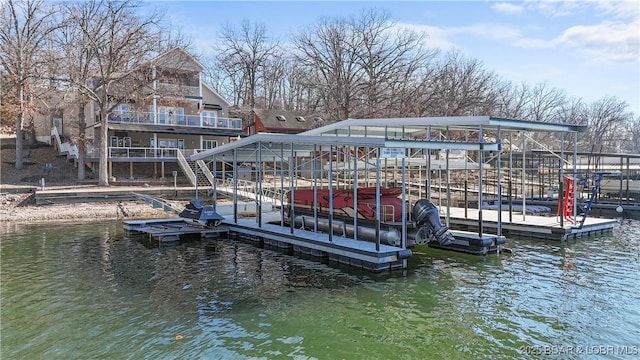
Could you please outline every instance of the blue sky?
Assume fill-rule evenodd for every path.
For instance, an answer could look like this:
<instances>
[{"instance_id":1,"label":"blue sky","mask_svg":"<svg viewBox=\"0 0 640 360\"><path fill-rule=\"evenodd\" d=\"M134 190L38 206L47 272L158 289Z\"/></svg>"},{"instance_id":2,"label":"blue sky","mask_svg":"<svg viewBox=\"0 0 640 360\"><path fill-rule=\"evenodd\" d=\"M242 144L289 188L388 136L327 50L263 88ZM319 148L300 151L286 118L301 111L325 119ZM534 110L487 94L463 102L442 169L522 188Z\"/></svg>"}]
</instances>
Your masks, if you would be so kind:
<instances>
[{"instance_id":1,"label":"blue sky","mask_svg":"<svg viewBox=\"0 0 640 360\"><path fill-rule=\"evenodd\" d=\"M373 7L388 10L399 26L408 27L427 32L426 46L440 48L444 50L457 49L466 55L481 60L486 68L513 82L525 82L531 85L543 82L566 91L567 95L591 102L607 96L614 96L629 103L628 109L640 117L640 1L566 0L477 1L199 1L153 1L148 4L166 10L170 22L193 40L197 47L210 51L221 25L227 23L237 26L243 20L257 21L264 24L269 32L285 43L296 30L315 24L323 16L330 17L356 15L364 9Z\"/></svg>"}]
</instances>

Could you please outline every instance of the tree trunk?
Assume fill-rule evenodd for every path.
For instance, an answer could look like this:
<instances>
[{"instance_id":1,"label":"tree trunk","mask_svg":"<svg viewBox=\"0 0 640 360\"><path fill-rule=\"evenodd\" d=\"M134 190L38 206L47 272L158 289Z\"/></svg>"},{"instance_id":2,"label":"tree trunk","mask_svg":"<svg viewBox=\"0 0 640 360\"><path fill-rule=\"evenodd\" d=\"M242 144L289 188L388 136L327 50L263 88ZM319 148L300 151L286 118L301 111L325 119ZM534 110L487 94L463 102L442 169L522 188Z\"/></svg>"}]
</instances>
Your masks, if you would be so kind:
<instances>
[{"instance_id":1,"label":"tree trunk","mask_svg":"<svg viewBox=\"0 0 640 360\"><path fill-rule=\"evenodd\" d=\"M78 154L77 162L78 170L77 177L79 181L85 180L85 163L86 141L86 130L85 107L85 102L82 100L78 107L78 123L79 127L78 132L78 142L77 140Z\"/></svg>"},{"instance_id":2,"label":"tree trunk","mask_svg":"<svg viewBox=\"0 0 640 360\"><path fill-rule=\"evenodd\" d=\"M23 169L24 165L23 160L23 131L22 127L24 116L24 97L23 86L19 84L18 94L19 108L20 108L19 112L16 117L16 124L15 122L16 130L16 149L15 156L16 154L15 169L19 170Z\"/></svg>"},{"instance_id":3,"label":"tree trunk","mask_svg":"<svg viewBox=\"0 0 640 360\"><path fill-rule=\"evenodd\" d=\"M99 153L99 173L98 186L102 186L105 187L109 186L108 175L108 122L106 110L101 106L100 113L100 119L101 123L100 130Z\"/></svg>"}]
</instances>

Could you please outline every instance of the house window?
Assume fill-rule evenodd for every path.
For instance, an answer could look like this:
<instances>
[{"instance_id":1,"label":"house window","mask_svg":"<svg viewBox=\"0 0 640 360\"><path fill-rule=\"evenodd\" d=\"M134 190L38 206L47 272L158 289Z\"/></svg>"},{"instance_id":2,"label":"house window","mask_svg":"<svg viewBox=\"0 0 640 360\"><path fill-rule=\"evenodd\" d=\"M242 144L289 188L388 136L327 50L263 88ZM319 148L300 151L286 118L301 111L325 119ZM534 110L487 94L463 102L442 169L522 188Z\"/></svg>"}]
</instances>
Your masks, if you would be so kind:
<instances>
[{"instance_id":1,"label":"house window","mask_svg":"<svg viewBox=\"0 0 640 360\"><path fill-rule=\"evenodd\" d=\"M110 146L113 147L131 147L131 137L125 137L111 136L110 139Z\"/></svg>"},{"instance_id":2,"label":"house window","mask_svg":"<svg viewBox=\"0 0 640 360\"><path fill-rule=\"evenodd\" d=\"M297 116L295 117L296 121L300 122L304 122L306 121L304 117L302 116Z\"/></svg>"},{"instance_id":3,"label":"house window","mask_svg":"<svg viewBox=\"0 0 640 360\"><path fill-rule=\"evenodd\" d=\"M158 139L158 148L173 148L184 149L184 139ZM153 147L153 142L151 142L151 146Z\"/></svg>"},{"instance_id":4,"label":"house window","mask_svg":"<svg viewBox=\"0 0 640 360\"><path fill-rule=\"evenodd\" d=\"M217 145L217 140L203 140L202 145L202 149L212 149L216 147Z\"/></svg>"},{"instance_id":5,"label":"house window","mask_svg":"<svg viewBox=\"0 0 640 360\"><path fill-rule=\"evenodd\" d=\"M282 115L276 115L276 119L279 121L286 121L286 118Z\"/></svg>"},{"instance_id":6,"label":"house window","mask_svg":"<svg viewBox=\"0 0 640 360\"><path fill-rule=\"evenodd\" d=\"M184 108L180 107L172 107L158 106L158 122L161 124L179 124L184 123L185 118L184 115Z\"/></svg>"},{"instance_id":7,"label":"house window","mask_svg":"<svg viewBox=\"0 0 640 360\"><path fill-rule=\"evenodd\" d=\"M217 115L217 111L202 111L202 117L204 126L205 125L215 125L216 123Z\"/></svg>"},{"instance_id":8,"label":"house window","mask_svg":"<svg viewBox=\"0 0 640 360\"><path fill-rule=\"evenodd\" d=\"M130 111L129 105L127 104L119 104L113 112L119 115L124 115L129 113Z\"/></svg>"}]
</instances>

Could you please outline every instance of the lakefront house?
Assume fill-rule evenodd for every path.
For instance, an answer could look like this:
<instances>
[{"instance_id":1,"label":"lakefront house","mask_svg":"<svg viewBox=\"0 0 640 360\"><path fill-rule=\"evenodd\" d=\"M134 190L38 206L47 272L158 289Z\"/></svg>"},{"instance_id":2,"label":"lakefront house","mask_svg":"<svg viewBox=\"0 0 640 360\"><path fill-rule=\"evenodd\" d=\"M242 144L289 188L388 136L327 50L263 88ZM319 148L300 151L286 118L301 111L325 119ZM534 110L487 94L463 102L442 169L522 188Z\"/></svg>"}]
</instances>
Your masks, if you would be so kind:
<instances>
[{"instance_id":1,"label":"lakefront house","mask_svg":"<svg viewBox=\"0 0 640 360\"><path fill-rule=\"evenodd\" d=\"M120 98L117 105L109 114L106 122L101 121L99 109L94 102L85 107L86 136L94 140L85 153L85 164L97 174L99 158L98 145L102 126L108 126L108 175L112 180L156 177L161 178L176 176L178 171L180 177L186 176L192 184L196 183L197 164L187 161L190 155L234 140L244 135L241 119L228 117L229 103L212 88L202 81L203 66L184 49L176 48L157 57L141 67L137 75L141 72L148 73L149 82L144 86L140 86L125 99ZM77 147L72 140L78 130L77 111L70 107L53 113L50 120L50 142L70 158L77 158Z\"/></svg>"}]
</instances>

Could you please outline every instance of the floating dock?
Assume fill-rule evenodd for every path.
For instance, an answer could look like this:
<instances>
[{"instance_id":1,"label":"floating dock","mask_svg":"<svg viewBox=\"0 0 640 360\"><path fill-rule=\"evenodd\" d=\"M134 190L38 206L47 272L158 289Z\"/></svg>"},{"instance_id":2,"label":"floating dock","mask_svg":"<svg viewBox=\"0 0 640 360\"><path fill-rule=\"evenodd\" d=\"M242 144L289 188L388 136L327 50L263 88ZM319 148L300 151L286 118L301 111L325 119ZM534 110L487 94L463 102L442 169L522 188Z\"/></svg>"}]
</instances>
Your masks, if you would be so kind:
<instances>
[{"instance_id":1,"label":"floating dock","mask_svg":"<svg viewBox=\"0 0 640 360\"><path fill-rule=\"evenodd\" d=\"M133 220L124 222L124 229L132 235L137 234L145 235L161 244L176 243L184 236L190 236L199 235L201 239L215 238L220 236L229 237L238 237L259 245L309 256L320 261L339 264L375 272L405 268L405 261L411 256L411 250L380 244L377 250L375 243L334 236L330 242L327 235L300 229L294 229L292 234L290 228L269 224L257 225L256 218L239 219L237 223L224 222L217 228L205 228L191 225L179 218L170 219Z\"/></svg>"},{"instance_id":2,"label":"floating dock","mask_svg":"<svg viewBox=\"0 0 640 360\"><path fill-rule=\"evenodd\" d=\"M605 219L601 218L587 217L582 227L573 224L572 222L565 220L561 228L559 218L555 216L545 216L527 215L523 218L522 214L513 214L511 219L509 219L509 211L503 211L501 224L502 232L509 236L529 237L550 240L562 241L584 237L600 235L612 232L614 227L618 225L618 221L613 219ZM450 227L454 229L478 230L478 213L477 209L468 209L465 217L465 208L450 207ZM495 232L498 226L498 211L486 210L482 210L483 229Z\"/></svg>"},{"instance_id":3,"label":"floating dock","mask_svg":"<svg viewBox=\"0 0 640 360\"><path fill-rule=\"evenodd\" d=\"M216 237L229 233L229 228L225 226L221 226L214 228L206 228L189 224L183 218L171 218L167 219L133 220L128 221L124 221L124 228L130 235L139 234L146 234L150 238L162 243L175 243L179 241L182 236L192 236L199 235L201 239Z\"/></svg>"},{"instance_id":4,"label":"floating dock","mask_svg":"<svg viewBox=\"0 0 640 360\"><path fill-rule=\"evenodd\" d=\"M333 235L330 242L327 234L300 229L296 229L270 224L264 224L259 228L255 218L238 219L236 223L230 222L223 222L230 230L230 234L255 242L261 243L262 245L313 257L322 261L326 260L330 263L334 263L376 272L406 268L406 261L412 254L411 250L383 244L379 244L377 250L375 243Z\"/></svg>"}]
</instances>

